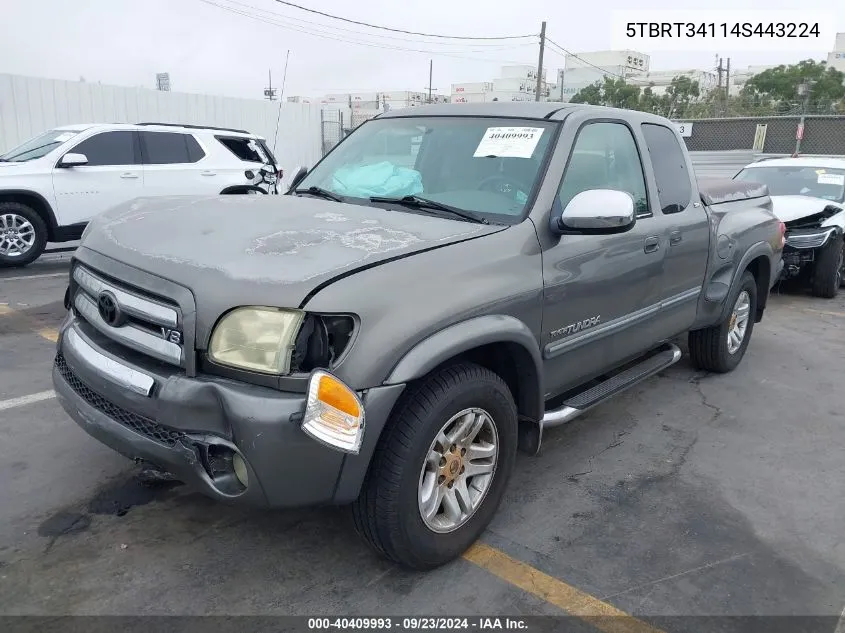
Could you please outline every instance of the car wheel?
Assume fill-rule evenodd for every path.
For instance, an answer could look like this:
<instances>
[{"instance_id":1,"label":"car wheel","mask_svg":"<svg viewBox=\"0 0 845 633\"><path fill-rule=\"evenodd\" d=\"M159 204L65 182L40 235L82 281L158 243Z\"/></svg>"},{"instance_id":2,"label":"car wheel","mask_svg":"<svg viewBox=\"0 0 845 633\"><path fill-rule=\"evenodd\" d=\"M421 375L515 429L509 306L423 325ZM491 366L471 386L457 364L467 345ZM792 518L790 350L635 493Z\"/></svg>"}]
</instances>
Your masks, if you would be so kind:
<instances>
[{"instance_id":1,"label":"car wheel","mask_svg":"<svg viewBox=\"0 0 845 633\"><path fill-rule=\"evenodd\" d=\"M732 308L726 319L716 325L689 333L688 341L691 360L695 368L721 373L731 372L740 363L751 339L757 305L757 285L752 273L745 271L738 286L731 297Z\"/></svg>"},{"instance_id":2,"label":"car wheel","mask_svg":"<svg viewBox=\"0 0 845 633\"><path fill-rule=\"evenodd\" d=\"M465 363L442 369L410 388L389 420L377 447L359 498L353 503L352 512L356 530L379 553L408 568L423 570L435 568L460 556L479 536L489 523L500 503L515 463L517 448L517 412L513 397L505 382L494 372L474 364Z\"/></svg>"},{"instance_id":3,"label":"car wheel","mask_svg":"<svg viewBox=\"0 0 845 633\"><path fill-rule=\"evenodd\" d=\"M816 259L812 284L812 294L818 297L827 298L832 298L836 297L843 280L843 267L845 267L845 245L842 240L832 240L819 251Z\"/></svg>"},{"instance_id":4,"label":"car wheel","mask_svg":"<svg viewBox=\"0 0 845 633\"><path fill-rule=\"evenodd\" d=\"M0 202L0 266L9 267L25 266L37 259L44 251L47 241L47 225L35 210L24 204L16 202Z\"/></svg>"}]
</instances>

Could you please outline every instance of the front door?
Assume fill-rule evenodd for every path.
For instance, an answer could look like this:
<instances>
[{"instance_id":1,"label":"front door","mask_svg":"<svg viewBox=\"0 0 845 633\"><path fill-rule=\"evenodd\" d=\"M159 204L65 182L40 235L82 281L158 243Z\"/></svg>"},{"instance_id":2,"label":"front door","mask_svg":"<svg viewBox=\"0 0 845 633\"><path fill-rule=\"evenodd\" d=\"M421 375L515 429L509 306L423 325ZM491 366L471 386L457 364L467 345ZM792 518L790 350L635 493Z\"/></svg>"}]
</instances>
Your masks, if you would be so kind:
<instances>
[{"instance_id":1,"label":"front door","mask_svg":"<svg viewBox=\"0 0 845 633\"><path fill-rule=\"evenodd\" d=\"M543 253L544 289L543 340L547 397L559 394L648 349L652 345L646 336L652 307L649 302L662 275L664 253L650 207L641 157L644 153L631 129L624 121L606 120L576 120L567 124L581 125L555 201L552 217L559 215L573 197L583 191L598 189L619 190L631 194L638 216L633 227L625 233L609 234L564 235Z\"/></svg>"},{"instance_id":2,"label":"front door","mask_svg":"<svg viewBox=\"0 0 845 633\"><path fill-rule=\"evenodd\" d=\"M136 135L134 131L120 130L102 132L83 140L65 152L85 155L88 164L71 167L54 167L52 176L58 211L57 219L62 227L88 222L91 218L119 204L143 195L143 176L136 144Z\"/></svg>"}]
</instances>

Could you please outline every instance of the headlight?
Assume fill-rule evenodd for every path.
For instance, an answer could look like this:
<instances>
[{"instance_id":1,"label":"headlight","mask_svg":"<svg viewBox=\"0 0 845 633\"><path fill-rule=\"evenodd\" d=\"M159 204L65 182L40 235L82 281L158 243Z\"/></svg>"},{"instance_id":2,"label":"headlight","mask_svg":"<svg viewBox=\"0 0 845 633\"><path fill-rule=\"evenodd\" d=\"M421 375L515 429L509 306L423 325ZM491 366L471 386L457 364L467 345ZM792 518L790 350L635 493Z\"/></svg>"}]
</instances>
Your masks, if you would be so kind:
<instances>
[{"instance_id":1,"label":"headlight","mask_svg":"<svg viewBox=\"0 0 845 633\"><path fill-rule=\"evenodd\" d=\"M306 408L302 424L302 428L305 433L320 442L348 453L358 454L363 437L364 427L364 410L363 405L357 394L337 378L326 372L317 370L312 375L309 382Z\"/></svg>"},{"instance_id":2,"label":"headlight","mask_svg":"<svg viewBox=\"0 0 845 633\"><path fill-rule=\"evenodd\" d=\"M827 229L821 230L814 232L803 232L799 233L795 232L786 235L786 244L797 249L809 249L818 248L824 245L832 234L836 231L835 226Z\"/></svg>"},{"instance_id":3,"label":"headlight","mask_svg":"<svg viewBox=\"0 0 845 633\"><path fill-rule=\"evenodd\" d=\"M282 375L289 372L291 356L295 339L305 315L303 311L299 310L252 306L235 309L223 317L213 331L209 346L209 358L216 363L240 369L275 375Z\"/></svg>"}]
</instances>

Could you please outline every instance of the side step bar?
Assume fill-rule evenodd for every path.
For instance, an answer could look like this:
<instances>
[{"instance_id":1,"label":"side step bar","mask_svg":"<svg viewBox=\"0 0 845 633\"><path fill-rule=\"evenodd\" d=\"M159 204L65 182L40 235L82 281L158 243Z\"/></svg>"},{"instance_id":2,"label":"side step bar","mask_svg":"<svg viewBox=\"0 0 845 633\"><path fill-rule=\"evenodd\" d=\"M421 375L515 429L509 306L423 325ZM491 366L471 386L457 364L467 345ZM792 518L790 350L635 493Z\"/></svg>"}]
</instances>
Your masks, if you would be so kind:
<instances>
[{"instance_id":1,"label":"side step bar","mask_svg":"<svg viewBox=\"0 0 845 633\"><path fill-rule=\"evenodd\" d=\"M567 423L598 405L667 368L680 360L682 352L675 344L667 343L657 349L633 366L613 375L597 385L571 396L557 409L546 411L540 424L530 424L536 429L534 438L524 437L526 453L536 454L539 450L544 430Z\"/></svg>"}]
</instances>

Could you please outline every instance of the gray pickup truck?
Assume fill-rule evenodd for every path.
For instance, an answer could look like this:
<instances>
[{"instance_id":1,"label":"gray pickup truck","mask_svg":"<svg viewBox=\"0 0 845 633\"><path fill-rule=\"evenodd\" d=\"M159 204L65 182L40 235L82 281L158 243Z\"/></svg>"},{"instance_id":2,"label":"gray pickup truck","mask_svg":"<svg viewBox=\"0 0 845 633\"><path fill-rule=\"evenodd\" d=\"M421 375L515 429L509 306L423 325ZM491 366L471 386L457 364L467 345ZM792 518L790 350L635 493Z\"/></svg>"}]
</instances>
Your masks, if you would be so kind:
<instances>
[{"instance_id":1,"label":"gray pickup truck","mask_svg":"<svg viewBox=\"0 0 845 633\"><path fill-rule=\"evenodd\" d=\"M550 103L495 103L427 106L385 113L357 128L309 172L300 171L286 196L140 199L99 216L87 228L73 259L52 379L65 411L90 435L128 457L152 466L220 501L278 507L324 504L349 505L357 532L379 553L417 570L436 567L460 555L486 528L502 498L520 450L535 455L547 428L567 421L678 361L682 350L671 341L688 332L690 360L699 368L726 373L741 361L780 269L785 235L763 184L726 181L698 188L684 143L669 120L640 112Z\"/></svg>"}]
</instances>

